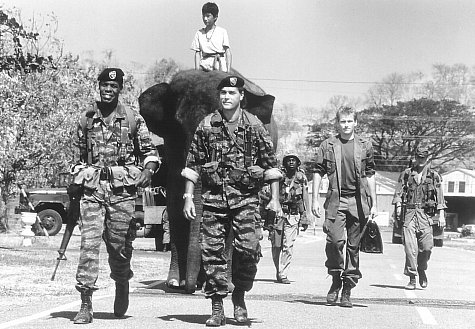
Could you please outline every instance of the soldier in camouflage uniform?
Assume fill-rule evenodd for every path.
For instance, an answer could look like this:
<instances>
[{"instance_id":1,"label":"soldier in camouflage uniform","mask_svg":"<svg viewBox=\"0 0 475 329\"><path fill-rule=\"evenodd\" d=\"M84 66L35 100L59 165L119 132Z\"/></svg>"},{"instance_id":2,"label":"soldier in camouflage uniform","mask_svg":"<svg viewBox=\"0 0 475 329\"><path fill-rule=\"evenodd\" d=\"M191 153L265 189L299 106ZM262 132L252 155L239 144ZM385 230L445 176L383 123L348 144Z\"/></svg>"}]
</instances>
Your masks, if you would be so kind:
<instances>
[{"instance_id":1,"label":"soldier in camouflage uniform","mask_svg":"<svg viewBox=\"0 0 475 329\"><path fill-rule=\"evenodd\" d=\"M278 283L291 284L287 276L288 271L293 254L293 246L298 233L299 226L302 226L304 232L307 229L309 222L306 215L306 210L308 206L308 194L307 179L304 173L299 168L301 161L295 154L289 154L282 159L284 176L280 182L280 202L282 206L283 216L277 218L277 222L269 233L269 238L272 244L272 254L273 260L276 270L276 278Z\"/></svg>"},{"instance_id":2,"label":"soldier in camouflage uniform","mask_svg":"<svg viewBox=\"0 0 475 329\"><path fill-rule=\"evenodd\" d=\"M405 288L406 290L416 290L416 277L419 276L419 283L422 288L426 288L428 283L426 273L433 246L433 225L445 226L445 203L442 185L442 179L439 174L430 167L429 154L428 148L424 146L418 146L415 153L415 165L404 170L400 175L392 203L396 206L396 213L403 226L403 242L406 255L404 269L404 274L409 277L409 281ZM437 223L433 222L439 214Z\"/></svg>"},{"instance_id":3,"label":"soldier in camouflage uniform","mask_svg":"<svg viewBox=\"0 0 475 329\"><path fill-rule=\"evenodd\" d=\"M72 167L74 183L79 184L84 188L81 200L81 215L79 225L81 232L80 257L76 277L77 281L76 288L81 294L82 304L79 312L74 319L74 323L80 324L93 322L92 293L98 289L95 284L99 273L99 255L101 240L105 241L109 257L110 275L115 282L116 290L114 305L114 313L116 317L123 317L128 307L129 280L133 275L130 265L133 250L132 242L136 237L134 215L137 187L147 187L150 183L152 174L158 169L160 163L156 150L151 143L150 135L142 117L119 102L119 94L123 86L123 73L121 69L107 68L98 76L100 99L81 118L77 130L79 152L81 161ZM139 162L144 167L138 166Z\"/></svg>"},{"instance_id":4,"label":"soldier in camouflage uniform","mask_svg":"<svg viewBox=\"0 0 475 329\"><path fill-rule=\"evenodd\" d=\"M201 243L203 265L206 273L205 297L212 299L212 315L206 322L206 326L219 326L225 324L223 305L223 299L229 293L226 272L225 241L231 229L234 235L232 269L232 280L235 287L232 294L232 299L234 306L234 317L240 324L248 321L246 306L244 302L244 293L252 288L257 269L260 250L259 240L262 239L261 223L258 211L258 193L264 181L270 183L272 195L268 208L281 213L278 197L278 181L282 175L278 168L270 136L257 117L242 109L240 104L244 96L244 80L233 75L222 80L218 86L221 108L203 119L195 132L187 158L186 166L181 173L186 179L184 199L184 214L190 221L197 217L193 200L194 185L201 177L202 187L203 215L200 239Z\"/></svg>"}]
</instances>

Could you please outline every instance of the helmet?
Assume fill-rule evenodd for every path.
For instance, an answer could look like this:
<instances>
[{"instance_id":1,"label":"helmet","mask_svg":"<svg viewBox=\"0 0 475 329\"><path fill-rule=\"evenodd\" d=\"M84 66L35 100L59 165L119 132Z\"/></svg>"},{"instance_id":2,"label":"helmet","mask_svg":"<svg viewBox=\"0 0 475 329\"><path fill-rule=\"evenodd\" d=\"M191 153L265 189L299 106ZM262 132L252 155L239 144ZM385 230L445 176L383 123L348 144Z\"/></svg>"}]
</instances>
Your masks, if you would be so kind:
<instances>
[{"instance_id":1,"label":"helmet","mask_svg":"<svg viewBox=\"0 0 475 329\"><path fill-rule=\"evenodd\" d=\"M285 166L286 161L290 158L294 158L297 162L297 166L300 166L301 162L297 155L293 154L289 154L285 155L282 161L282 164Z\"/></svg>"}]
</instances>

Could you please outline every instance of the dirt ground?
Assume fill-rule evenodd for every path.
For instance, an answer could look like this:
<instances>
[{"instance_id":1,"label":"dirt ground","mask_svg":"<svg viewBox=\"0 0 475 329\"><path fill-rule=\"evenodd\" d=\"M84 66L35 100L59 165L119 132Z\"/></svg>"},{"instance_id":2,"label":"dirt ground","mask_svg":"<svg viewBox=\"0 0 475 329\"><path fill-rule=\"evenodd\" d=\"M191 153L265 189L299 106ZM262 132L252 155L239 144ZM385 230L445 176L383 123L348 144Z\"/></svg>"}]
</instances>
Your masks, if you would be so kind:
<instances>
[{"instance_id":1,"label":"dirt ground","mask_svg":"<svg viewBox=\"0 0 475 329\"><path fill-rule=\"evenodd\" d=\"M60 297L75 295L79 299L78 293L74 287L75 283L75 276L79 254L80 239L79 235L73 235L66 253L67 260L60 263L55 279L51 282L51 277L56 264L57 250L61 242L62 234L51 237L35 237L32 245L28 247L8 248L0 248L0 312L4 313L26 304L47 302L47 300L56 299ZM149 284L152 281L166 279L169 265L169 253L155 251L154 239L137 238L134 244L135 249L132 260L132 267L135 274L131 281L131 287L137 287ZM101 293L114 293L114 281L109 278L109 268L107 260L107 253L103 244L100 254L100 273L97 283Z\"/></svg>"}]
</instances>

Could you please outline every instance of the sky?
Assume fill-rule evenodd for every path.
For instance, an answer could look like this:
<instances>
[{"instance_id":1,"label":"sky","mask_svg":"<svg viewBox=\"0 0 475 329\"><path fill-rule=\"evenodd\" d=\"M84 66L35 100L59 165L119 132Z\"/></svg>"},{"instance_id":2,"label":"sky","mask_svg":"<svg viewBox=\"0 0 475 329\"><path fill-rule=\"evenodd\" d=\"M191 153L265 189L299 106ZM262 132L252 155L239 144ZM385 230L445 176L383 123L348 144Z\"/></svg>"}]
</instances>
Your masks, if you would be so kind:
<instances>
[{"instance_id":1,"label":"sky","mask_svg":"<svg viewBox=\"0 0 475 329\"><path fill-rule=\"evenodd\" d=\"M429 75L433 64L464 64L470 67L475 65L475 1L471 0L217 0L220 11L217 23L228 31L233 59L233 67L256 83L282 103L292 103L304 107L323 107L333 95L363 96L373 83L380 81L391 73L403 73L421 72ZM65 49L74 54L101 58L106 50L110 50L125 69L132 63L141 63L147 67L163 58L172 58L186 67L193 67L193 52L189 49L196 30L202 27L201 7L206 1L182 0L0 0L6 8L19 7L24 19L36 14L54 13L59 23L57 34L64 42ZM138 75L144 72L133 72Z\"/></svg>"}]
</instances>

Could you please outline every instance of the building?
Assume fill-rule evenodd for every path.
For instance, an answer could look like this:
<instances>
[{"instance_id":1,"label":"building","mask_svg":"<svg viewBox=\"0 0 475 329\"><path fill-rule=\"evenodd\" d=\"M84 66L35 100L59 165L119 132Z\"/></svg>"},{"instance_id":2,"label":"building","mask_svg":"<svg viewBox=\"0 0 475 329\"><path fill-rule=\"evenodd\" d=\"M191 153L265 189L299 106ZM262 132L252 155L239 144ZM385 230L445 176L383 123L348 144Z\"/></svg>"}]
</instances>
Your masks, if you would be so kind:
<instances>
[{"instance_id":1,"label":"building","mask_svg":"<svg viewBox=\"0 0 475 329\"><path fill-rule=\"evenodd\" d=\"M443 174L442 176L444 196L447 203L447 208L446 213L448 213L447 220L447 226L454 229L464 224L475 224L475 170L472 170L460 168L456 168Z\"/></svg>"}]
</instances>

